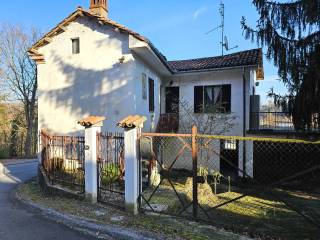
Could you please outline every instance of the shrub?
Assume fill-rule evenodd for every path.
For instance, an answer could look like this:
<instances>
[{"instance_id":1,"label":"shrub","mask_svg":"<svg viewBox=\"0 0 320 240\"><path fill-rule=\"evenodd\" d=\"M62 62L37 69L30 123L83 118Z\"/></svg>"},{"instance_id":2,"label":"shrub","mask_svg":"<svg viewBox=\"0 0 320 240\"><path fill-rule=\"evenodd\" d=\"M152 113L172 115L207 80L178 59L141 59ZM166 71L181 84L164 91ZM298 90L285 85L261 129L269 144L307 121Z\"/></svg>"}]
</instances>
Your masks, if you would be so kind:
<instances>
[{"instance_id":1,"label":"shrub","mask_svg":"<svg viewBox=\"0 0 320 240\"><path fill-rule=\"evenodd\" d=\"M116 164L110 164L106 166L105 166L102 171L101 174L102 174L102 178L101 179L102 185L108 185L119 181L121 177L121 175L120 166Z\"/></svg>"}]
</instances>

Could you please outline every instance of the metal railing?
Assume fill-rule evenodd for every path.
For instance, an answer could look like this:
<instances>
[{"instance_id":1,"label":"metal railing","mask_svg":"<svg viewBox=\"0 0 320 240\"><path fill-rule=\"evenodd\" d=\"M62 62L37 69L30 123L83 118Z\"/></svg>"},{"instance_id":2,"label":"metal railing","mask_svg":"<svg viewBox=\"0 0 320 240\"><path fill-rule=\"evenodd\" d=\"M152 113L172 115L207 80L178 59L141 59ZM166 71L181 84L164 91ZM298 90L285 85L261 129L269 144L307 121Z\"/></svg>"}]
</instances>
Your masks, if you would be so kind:
<instances>
[{"instance_id":1,"label":"metal railing","mask_svg":"<svg viewBox=\"0 0 320 240\"><path fill-rule=\"evenodd\" d=\"M84 161L85 157L85 141L84 137L66 136L52 136L44 131L41 131L40 137L41 139L41 163L44 170L48 178L52 184L58 184L60 185L82 193L84 192L85 181L84 172L85 165Z\"/></svg>"},{"instance_id":2,"label":"metal railing","mask_svg":"<svg viewBox=\"0 0 320 240\"><path fill-rule=\"evenodd\" d=\"M289 113L285 112L251 112L250 117L250 130L253 131L262 131L260 130L268 131L266 130L272 131L287 132L291 132L295 131L295 128L292 120L292 116Z\"/></svg>"},{"instance_id":3,"label":"metal railing","mask_svg":"<svg viewBox=\"0 0 320 240\"><path fill-rule=\"evenodd\" d=\"M175 113L167 113L165 114L161 114L158 123L157 128L157 132L168 133L177 132L179 128L179 115Z\"/></svg>"},{"instance_id":4,"label":"metal railing","mask_svg":"<svg viewBox=\"0 0 320 240\"><path fill-rule=\"evenodd\" d=\"M303 127L303 129L298 129L294 124L292 116L289 112L250 112L250 131L261 131L284 132L289 132L312 133L316 133L320 132L320 118L316 113L313 117L311 124L308 126Z\"/></svg>"}]
</instances>

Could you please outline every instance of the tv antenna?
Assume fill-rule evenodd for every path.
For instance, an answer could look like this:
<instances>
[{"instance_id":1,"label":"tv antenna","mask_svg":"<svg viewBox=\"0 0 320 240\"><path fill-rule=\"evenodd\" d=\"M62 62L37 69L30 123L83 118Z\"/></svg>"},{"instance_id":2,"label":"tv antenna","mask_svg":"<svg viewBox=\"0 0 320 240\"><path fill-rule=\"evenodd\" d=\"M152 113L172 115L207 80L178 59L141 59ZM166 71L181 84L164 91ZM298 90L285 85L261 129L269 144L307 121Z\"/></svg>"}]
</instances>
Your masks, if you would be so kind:
<instances>
[{"instance_id":1,"label":"tv antenna","mask_svg":"<svg viewBox=\"0 0 320 240\"><path fill-rule=\"evenodd\" d=\"M209 34L219 29L221 29L221 40L220 45L221 43L222 57L224 54L224 49L227 51L229 51L233 49L238 48L238 45L237 45L233 47L229 48L229 45L227 37L225 34L225 6L223 2L222 3L221 1L219 10L221 17L221 25L218 25L220 26L214 28L206 33L207 34Z\"/></svg>"}]
</instances>

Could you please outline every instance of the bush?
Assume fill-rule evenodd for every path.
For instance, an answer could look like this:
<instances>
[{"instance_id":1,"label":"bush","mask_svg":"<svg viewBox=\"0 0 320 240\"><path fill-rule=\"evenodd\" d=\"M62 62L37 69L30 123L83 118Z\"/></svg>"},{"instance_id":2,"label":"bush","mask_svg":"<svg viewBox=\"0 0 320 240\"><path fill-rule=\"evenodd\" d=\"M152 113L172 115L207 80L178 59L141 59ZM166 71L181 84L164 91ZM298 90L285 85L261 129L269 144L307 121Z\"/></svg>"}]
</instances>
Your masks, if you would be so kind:
<instances>
[{"instance_id":1,"label":"bush","mask_svg":"<svg viewBox=\"0 0 320 240\"><path fill-rule=\"evenodd\" d=\"M115 164L110 164L106 166L105 166L101 172L102 177L101 180L102 185L109 185L116 182L120 181L121 175L121 173L119 165Z\"/></svg>"}]
</instances>

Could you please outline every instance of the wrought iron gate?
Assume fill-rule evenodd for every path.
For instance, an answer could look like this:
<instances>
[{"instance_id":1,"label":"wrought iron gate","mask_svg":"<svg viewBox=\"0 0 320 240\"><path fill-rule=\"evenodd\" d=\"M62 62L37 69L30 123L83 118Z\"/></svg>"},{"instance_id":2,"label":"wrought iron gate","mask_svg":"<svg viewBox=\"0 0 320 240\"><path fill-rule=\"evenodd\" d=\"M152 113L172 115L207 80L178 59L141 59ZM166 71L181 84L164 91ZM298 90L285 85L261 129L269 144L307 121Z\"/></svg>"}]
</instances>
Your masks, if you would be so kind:
<instances>
[{"instance_id":1,"label":"wrought iron gate","mask_svg":"<svg viewBox=\"0 0 320 240\"><path fill-rule=\"evenodd\" d=\"M124 208L124 180L125 176L124 159L124 137L122 133L101 133L97 135L97 141L98 177L98 201L119 207Z\"/></svg>"}]
</instances>

